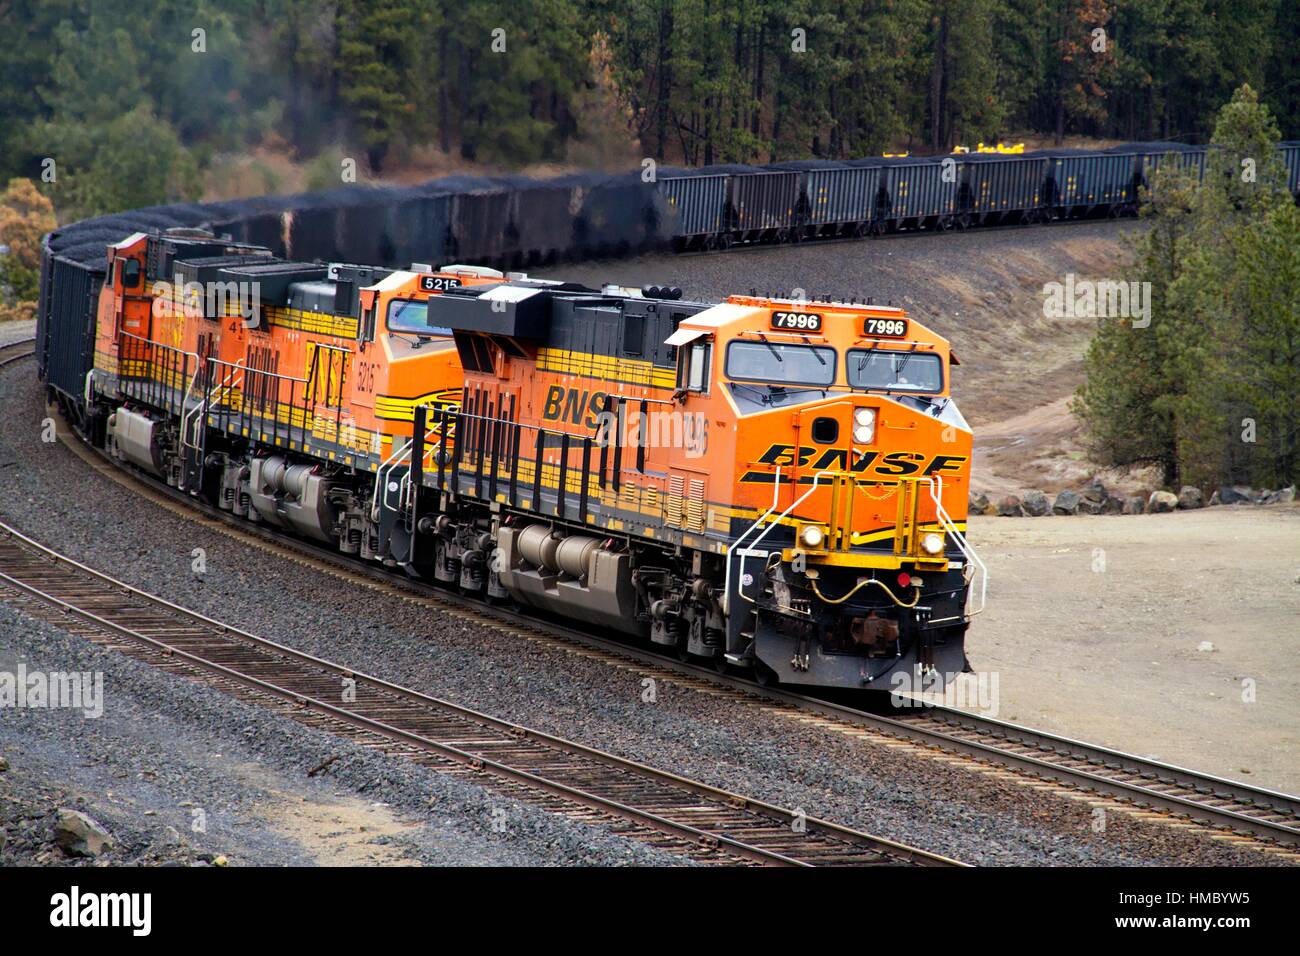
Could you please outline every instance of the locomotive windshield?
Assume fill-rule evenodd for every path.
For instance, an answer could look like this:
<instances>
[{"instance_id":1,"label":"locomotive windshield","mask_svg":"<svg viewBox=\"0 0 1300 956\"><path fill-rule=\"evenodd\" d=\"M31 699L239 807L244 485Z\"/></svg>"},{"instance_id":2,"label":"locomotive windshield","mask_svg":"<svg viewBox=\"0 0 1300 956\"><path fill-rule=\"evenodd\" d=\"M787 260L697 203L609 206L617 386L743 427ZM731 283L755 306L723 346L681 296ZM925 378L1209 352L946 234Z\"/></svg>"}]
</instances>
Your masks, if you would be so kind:
<instances>
[{"instance_id":1,"label":"locomotive windshield","mask_svg":"<svg viewBox=\"0 0 1300 956\"><path fill-rule=\"evenodd\" d=\"M727 348L726 375L733 380L746 380L778 385L830 386L835 380L837 354L834 348L774 343L764 340L759 342L733 341Z\"/></svg>"},{"instance_id":2,"label":"locomotive windshield","mask_svg":"<svg viewBox=\"0 0 1300 956\"><path fill-rule=\"evenodd\" d=\"M938 355L928 353L922 354L908 351L855 349L848 352L846 363L847 378L851 388L936 393L943 390L942 362Z\"/></svg>"},{"instance_id":3,"label":"locomotive windshield","mask_svg":"<svg viewBox=\"0 0 1300 956\"><path fill-rule=\"evenodd\" d=\"M437 335L450 336L453 332L448 328L429 326L427 318L428 306L427 301L403 300L394 300L389 303L387 314L387 327L390 332L404 332L422 335Z\"/></svg>"}]
</instances>

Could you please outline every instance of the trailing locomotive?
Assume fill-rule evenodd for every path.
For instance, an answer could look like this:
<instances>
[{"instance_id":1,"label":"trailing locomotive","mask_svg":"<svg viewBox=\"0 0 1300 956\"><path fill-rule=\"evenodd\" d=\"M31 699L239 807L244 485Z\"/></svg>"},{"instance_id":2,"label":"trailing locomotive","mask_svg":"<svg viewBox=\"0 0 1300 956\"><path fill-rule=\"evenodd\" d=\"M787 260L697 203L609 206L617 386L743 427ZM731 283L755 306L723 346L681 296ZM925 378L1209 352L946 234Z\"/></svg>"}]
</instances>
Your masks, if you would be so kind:
<instances>
[{"instance_id":1,"label":"trailing locomotive","mask_svg":"<svg viewBox=\"0 0 1300 956\"><path fill-rule=\"evenodd\" d=\"M53 380L50 343L87 334L76 327L44 329L46 378L83 433L128 463L233 513L494 601L508 599L546 613L588 621L695 656L793 684L891 690L900 675L950 675L963 669L968 594L978 562L963 537L972 434L950 397L953 357L946 341L897 309L850 303L785 301L739 295L715 304L682 301L676 289L596 289L463 266L398 270L283 261L262 248L193 231L132 235L109 246L104 284L94 297L93 366L75 392Z\"/></svg>"}]
</instances>

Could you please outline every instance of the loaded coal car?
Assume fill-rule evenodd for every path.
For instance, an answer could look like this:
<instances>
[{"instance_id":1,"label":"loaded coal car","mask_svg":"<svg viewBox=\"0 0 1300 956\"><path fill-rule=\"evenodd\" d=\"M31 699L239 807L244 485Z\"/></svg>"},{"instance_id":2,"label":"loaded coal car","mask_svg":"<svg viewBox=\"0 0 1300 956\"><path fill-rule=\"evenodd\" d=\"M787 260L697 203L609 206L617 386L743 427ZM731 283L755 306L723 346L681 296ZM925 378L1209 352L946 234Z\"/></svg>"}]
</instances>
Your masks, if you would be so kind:
<instances>
[{"instance_id":1,"label":"loaded coal car","mask_svg":"<svg viewBox=\"0 0 1300 956\"><path fill-rule=\"evenodd\" d=\"M725 248L733 243L786 242L794 236L796 226L794 217L799 195L800 175L794 171L765 168L728 168L728 185L725 230L719 238L720 247Z\"/></svg>"},{"instance_id":2,"label":"loaded coal car","mask_svg":"<svg viewBox=\"0 0 1300 956\"><path fill-rule=\"evenodd\" d=\"M453 194L437 181L414 187L393 190L393 195L386 205L384 227L391 256L381 264L394 267L416 263L438 263L450 260L449 248ZM348 250L338 257L359 261L370 261Z\"/></svg>"},{"instance_id":3,"label":"loaded coal car","mask_svg":"<svg viewBox=\"0 0 1300 956\"><path fill-rule=\"evenodd\" d=\"M1078 149L1048 151L1048 170L1044 204L1055 218L1085 218L1103 215L1113 216L1137 214L1138 191L1135 184L1140 182L1140 163L1136 154Z\"/></svg>"},{"instance_id":4,"label":"loaded coal car","mask_svg":"<svg viewBox=\"0 0 1300 956\"><path fill-rule=\"evenodd\" d=\"M548 264L569 256L574 248L576 227L585 188L592 178L587 174L571 174L545 180L537 180L520 177L510 177L511 199L508 209L507 231L513 239L514 248L504 265L511 268Z\"/></svg>"},{"instance_id":5,"label":"loaded coal car","mask_svg":"<svg viewBox=\"0 0 1300 956\"><path fill-rule=\"evenodd\" d=\"M670 218L663 195L654 182L646 182L638 172L619 175L593 176L584 188L579 212L574 223L573 252L577 258L600 258L625 255L666 247L671 243Z\"/></svg>"},{"instance_id":6,"label":"loaded coal car","mask_svg":"<svg viewBox=\"0 0 1300 956\"><path fill-rule=\"evenodd\" d=\"M674 250L681 251L701 249L710 250L717 249L727 228L728 185L729 177L725 167L714 166L692 169L661 168L657 175L658 188L663 199Z\"/></svg>"},{"instance_id":7,"label":"loaded coal car","mask_svg":"<svg viewBox=\"0 0 1300 956\"><path fill-rule=\"evenodd\" d=\"M1180 167L1191 172L1198 183L1204 176L1207 146L1192 146L1174 142L1156 141L1130 143L1110 148L1105 152L1130 156L1135 159L1135 178L1139 188L1151 189L1153 185L1153 174L1165 162L1170 159L1178 163Z\"/></svg>"},{"instance_id":8,"label":"loaded coal car","mask_svg":"<svg viewBox=\"0 0 1300 956\"><path fill-rule=\"evenodd\" d=\"M502 267L513 263L520 250L517 236L512 234L511 208L514 201L510 181L496 178L455 176L439 181L452 197L449 218L450 227L446 255L455 261L490 266Z\"/></svg>"},{"instance_id":9,"label":"loaded coal car","mask_svg":"<svg viewBox=\"0 0 1300 956\"><path fill-rule=\"evenodd\" d=\"M840 162L820 160L786 162L772 165L771 169L797 172L799 176L798 196L791 235L791 239L838 237L842 236L863 237L871 231L880 176L880 166L855 166Z\"/></svg>"},{"instance_id":10,"label":"loaded coal car","mask_svg":"<svg viewBox=\"0 0 1300 956\"><path fill-rule=\"evenodd\" d=\"M955 157L884 157L846 161L848 165L859 168L879 168L875 207L872 221L876 232L926 228L947 228L955 224L958 212L959 166Z\"/></svg>"},{"instance_id":11,"label":"loaded coal car","mask_svg":"<svg viewBox=\"0 0 1300 956\"><path fill-rule=\"evenodd\" d=\"M958 203L958 225L992 225L1033 222L1042 217L1043 190L1049 162L1048 156L1037 153L1009 155L973 153L948 158L955 159L961 168Z\"/></svg>"}]
</instances>

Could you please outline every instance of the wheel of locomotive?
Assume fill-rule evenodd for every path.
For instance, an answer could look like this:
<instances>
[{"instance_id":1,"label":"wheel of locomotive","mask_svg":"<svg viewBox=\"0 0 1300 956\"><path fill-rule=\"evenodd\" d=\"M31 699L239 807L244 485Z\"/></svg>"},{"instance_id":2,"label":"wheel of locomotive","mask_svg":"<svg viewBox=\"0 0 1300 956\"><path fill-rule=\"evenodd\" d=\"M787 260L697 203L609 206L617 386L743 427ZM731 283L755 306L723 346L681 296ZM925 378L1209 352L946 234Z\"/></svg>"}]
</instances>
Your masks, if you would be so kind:
<instances>
[{"instance_id":1,"label":"wheel of locomotive","mask_svg":"<svg viewBox=\"0 0 1300 956\"><path fill-rule=\"evenodd\" d=\"M954 224L953 217L951 216L940 216L936 223L936 231L946 231L952 229Z\"/></svg>"},{"instance_id":2,"label":"wheel of locomotive","mask_svg":"<svg viewBox=\"0 0 1300 956\"><path fill-rule=\"evenodd\" d=\"M702 244L702 248L706 251L713 251L717 249L719 244L719 237L712 235L704 237Z\"/></svg>"},{"instance_id":3,"label":"wheel of locomotive","mask_svg":"<svg viewBox=\"0 0 1300 956\"><path fill-rule=\"evenodd\" d=\"M955 222L956 228L960 230L967 230L972 224L972 219L970 215L964 213L955 218Z\"/></svg>"},{"instance_id":4,"label":"wheel of locomotive","mask_svg":"<svg viewBox=\"0 0 1300 956\"><path fill-rule=\"evenodd\" d=\"M733 244L734 240L732 234L724 233L718 236L717 245L719 249L724 251L730 248Z\"/></svg>"},{"instance_id":5,"label":"wheel of locomotive","mask_svg":"<svg viewBox=\"0 0 1300 956\"><path fill-rule=\"evenodd\" d=\"M692 656L689 651L689 639L687 629L683 627L678 635L674 648L674 654L679 662L685 663L689 662Z\"/></svg>"},{"instance_id":6,"label":"wheel of locomotive","mask_svg":"<svg viewBox=\"0 0 1300 956\"><path fill-rule=\"evenodd\" d=\"M725 653L720 653L712 659L713 666L716 672L720 675L725 675L729 673L730 665L726 658Z\"/></svg>"},{"instance_id":7,"label":"wheel of locomotive","mask_svg":"<svg viewBox=\"0 0 1300 956\"><path fill-rule=\"evenodd\" d=\"M863 238L870 234L871 228L870 224L866 222L859 222L854 225L852 229L852 234L854 238Z\"/></svg>"}]
</instances>

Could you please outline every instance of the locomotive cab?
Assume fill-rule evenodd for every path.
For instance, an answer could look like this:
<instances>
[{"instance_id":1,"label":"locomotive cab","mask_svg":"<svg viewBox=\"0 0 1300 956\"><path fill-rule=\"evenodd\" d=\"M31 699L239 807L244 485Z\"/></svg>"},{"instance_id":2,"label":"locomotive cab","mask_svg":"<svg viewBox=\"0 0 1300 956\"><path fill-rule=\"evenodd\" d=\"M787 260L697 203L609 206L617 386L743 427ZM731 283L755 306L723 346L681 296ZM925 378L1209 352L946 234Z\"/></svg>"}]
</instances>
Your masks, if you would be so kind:
<instances>
[{"instance_id":1,"label":"locomotive cab","mask_svg":"<svg viewBox=\"0 0 1300 956\"><path fill-rule=\"evenodd\" d=\"M739 664L748 658L762 675L789 683L890 690L940 684L966 668L963 638L969 619L966 606L971 574L981 567L964 537L971 457L971 430L950 395L950 371L956 363L947 342L898 309L829 302L800 302L733 296L725 304L690 318L673 335L680 349L677 398L685 409L723 404L737 421L725 448L716 449L715 475L733 461L734 508L724 594L728 656Z\"/></svg>"}]
</instances>

